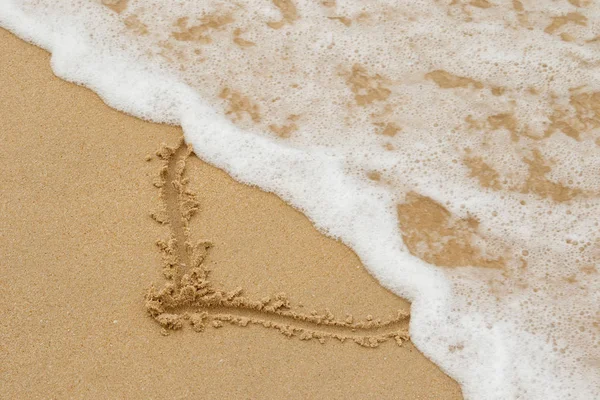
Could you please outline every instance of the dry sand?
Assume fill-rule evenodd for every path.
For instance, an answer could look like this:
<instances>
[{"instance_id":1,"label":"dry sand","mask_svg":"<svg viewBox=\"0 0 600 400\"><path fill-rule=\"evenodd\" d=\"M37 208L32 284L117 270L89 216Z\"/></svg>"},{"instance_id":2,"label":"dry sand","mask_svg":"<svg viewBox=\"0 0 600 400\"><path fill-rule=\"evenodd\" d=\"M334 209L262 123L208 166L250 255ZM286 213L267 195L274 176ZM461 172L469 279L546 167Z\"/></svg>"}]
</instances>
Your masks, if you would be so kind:
<instances>
[{"instance_id":1,"label":"dry sand","mask_svg":"<svg viewBox=\"0 0 600 400\"><path fill-rule=\"evenodd\" d=\"M353 398L460 399L460 387L417 351L406 338L409 304L379 286L361 265L355 254L343 245L320 234L306 218L274 195L234 182L228 175L190 155L185 162L185 145L172 157L160 143L176 149L181 137L180 128L148 123L110 109L91 91L60 80L51 73L48 53L21 41L4 30L0 32L2 94L0 98L0 271L0 377L2 398L144 398ZM147 292L153 283L158 290L165 284L164 272L176 282L198 269L184 282L196 292L191 306L185 291L155 293L148 303ZM171 194L165 180L183 183ZM197 245L196 250L180 245L185 240ZM172 266L186 261L186 269ZM163 239L163 251L156 245ZM347 338L342 344L334 337Z\"/></svg>"}]
</instances>

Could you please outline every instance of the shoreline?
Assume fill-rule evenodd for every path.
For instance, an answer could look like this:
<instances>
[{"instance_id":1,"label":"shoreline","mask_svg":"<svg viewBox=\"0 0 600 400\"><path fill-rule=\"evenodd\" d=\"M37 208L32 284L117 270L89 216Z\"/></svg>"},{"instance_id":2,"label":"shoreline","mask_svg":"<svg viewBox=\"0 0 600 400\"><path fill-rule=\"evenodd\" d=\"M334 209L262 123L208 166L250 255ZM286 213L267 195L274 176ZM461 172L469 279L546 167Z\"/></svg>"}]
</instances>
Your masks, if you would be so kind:
<instances>
[{"instance_id":1,"label":"shoreline","mask_svg":"<svg viewBox=\"0 0 600 400\"><path fill-rule=\"evenodd\" d=\"M161 206L155 183L162 164L154 154L163 143L174 147L181 138L181 128L148 123L108 108L92 91L57 79L49 68L49 54L1 30L3 53L12 55L3 61L5 93L0 107L3 124L2 179L3 194L0 257L4 271L0 304L6 310L1 337L3 358L11 361L3 369L6 379L6 393L15 397L42 398L50 393L57 397L125 397L129 398L219 396L274 398L348 397L461 399L459 386L407 342L400 347L393 341L372 349L345 343L310 341L284 338L275 328L226 326L198 333L189 328L164 337L144 309L144 295L152 283L160 284L163 260L155 242L169 237L168 229L149 218ZM198 214L188 225L195 240L209 240L213 245L203 261L223 290L242 287L246 296L260 299L284 292L301 312L381 318L409 308L409 304L381 287L363 268L355 254L344 245L319 233L307 218L275 196L236 182L223 172L191 156L186 166L191 190L198 195Z\"/></svg>"}]
</instances>

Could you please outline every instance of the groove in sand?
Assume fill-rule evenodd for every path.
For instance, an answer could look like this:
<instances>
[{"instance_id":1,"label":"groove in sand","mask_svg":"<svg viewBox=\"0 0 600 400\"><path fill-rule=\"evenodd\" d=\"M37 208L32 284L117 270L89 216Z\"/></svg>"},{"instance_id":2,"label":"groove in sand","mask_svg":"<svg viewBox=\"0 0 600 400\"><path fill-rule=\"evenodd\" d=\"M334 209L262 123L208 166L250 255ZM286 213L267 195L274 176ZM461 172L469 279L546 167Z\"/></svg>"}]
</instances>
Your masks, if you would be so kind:
<instances>
[{"instance_id":1,"label":"groove in sand","mask_svg":"<svg viewBox=\"0 0 600 400\"><path fill-rule=\"evenodd\" d=\"M323 343L330 337L343 342L347 340L366 347L375 347L393 338L399 346L409 338L408 333L409 314L399 311L396 315L384 320L368 317L364 320L355 320L350 314L343 319L337 318L328 311L321 314L314 312L308 314L295 311L284 293L259 299L251 299L244 296L241 287L228 292L216 289L208 279L209 272L202 263L211 245L208 241L191 242L189 222L200 207L196 196L187 186L188 180L184 177L187 158L193 150L181 140L176 147L163 146L156 154L163 162L158 180L155 185L160 191L161 209L151 214L154 220L169 227L170 239L157 241L163 260L163 273L168 282L161 289L151 288L146 297L146 310L163 328L163 333L168 334L170 330L177 330L188 324L196 331L203 331L208 325L218 329L226 323L238 326L255 325L277 330L288 337L297 337L303 340L315 339Z\"/></svg>"}]
</instances>

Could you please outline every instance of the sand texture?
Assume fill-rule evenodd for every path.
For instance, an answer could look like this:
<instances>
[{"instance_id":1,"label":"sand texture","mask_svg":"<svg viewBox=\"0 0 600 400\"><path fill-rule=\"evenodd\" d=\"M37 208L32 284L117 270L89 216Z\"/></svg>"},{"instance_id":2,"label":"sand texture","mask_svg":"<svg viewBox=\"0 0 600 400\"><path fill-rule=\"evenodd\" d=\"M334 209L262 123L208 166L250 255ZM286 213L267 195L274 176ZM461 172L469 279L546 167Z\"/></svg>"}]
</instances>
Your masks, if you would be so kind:
<instances>
[{"instance_id":1,"label":"sand texture","mask_svg":"<svg viewBox=\"0 0 600 400\"><path fill-rule=\"evenodd\" d=\"M97 399L298 398L461 399L460 387L414 348L408 337L409 304L381 287L364 269L355 254L344 245L319 233L305 217L275 196L233 181L227 174L199 160L181 140L181 129L142 121L109 108L92 91L55 78L50 69L48 54L2 30L0 34L2 94L0 98L0 271L0 366L1 398L38 399L92 398Z\"/></svg>"}]
</instances>

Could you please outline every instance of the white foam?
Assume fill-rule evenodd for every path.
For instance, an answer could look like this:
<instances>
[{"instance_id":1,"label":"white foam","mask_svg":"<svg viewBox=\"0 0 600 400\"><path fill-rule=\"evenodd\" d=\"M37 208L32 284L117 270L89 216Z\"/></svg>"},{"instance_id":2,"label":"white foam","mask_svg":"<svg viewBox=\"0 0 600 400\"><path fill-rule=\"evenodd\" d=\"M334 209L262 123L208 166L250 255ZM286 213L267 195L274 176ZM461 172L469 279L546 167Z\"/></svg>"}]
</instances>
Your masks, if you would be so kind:
<instances>
[{"instance_id":1,"label":"white foam","mask_svg":"<svg viewBox=\"0 0 600 400\"><path fill-rule=\"evenodd\" d=\"M52 67L58 76L91 88L113 107L148 120L181 125L196 153L236 178L275 193L304 212L321 230L348 243L383 286L412 301L411 336L416 346L460 383L468 399L590 399L600 397L600 280L598 272L600 253L599 218L600 204L600 118L586 102L600 90L600 40L600 11L598 6L575 7L571 2L490 1L487 9L466 2L406 1L375 2L343 1L325 6L315 1L294 1L298 14L277 28L283 13L271 3L248 2L238 6L217 1L204 2L130 1L120 11L90 1L4 0L0 3L0 24L52 53ZM469 236L482 259L504 259L504 268L435 267L412 255L427 247L404 244L396 209L415 192L444 207L456 225L479 221ZM469 80L444 89L428 73L440 70ZM477 157L496 173L495 181L485 183L468 162ZM554 18L577 12L586 17L555 28L549 28ZM367 177L374 170L382 177L378 181Z\"/></svg>"}]
</instances>

